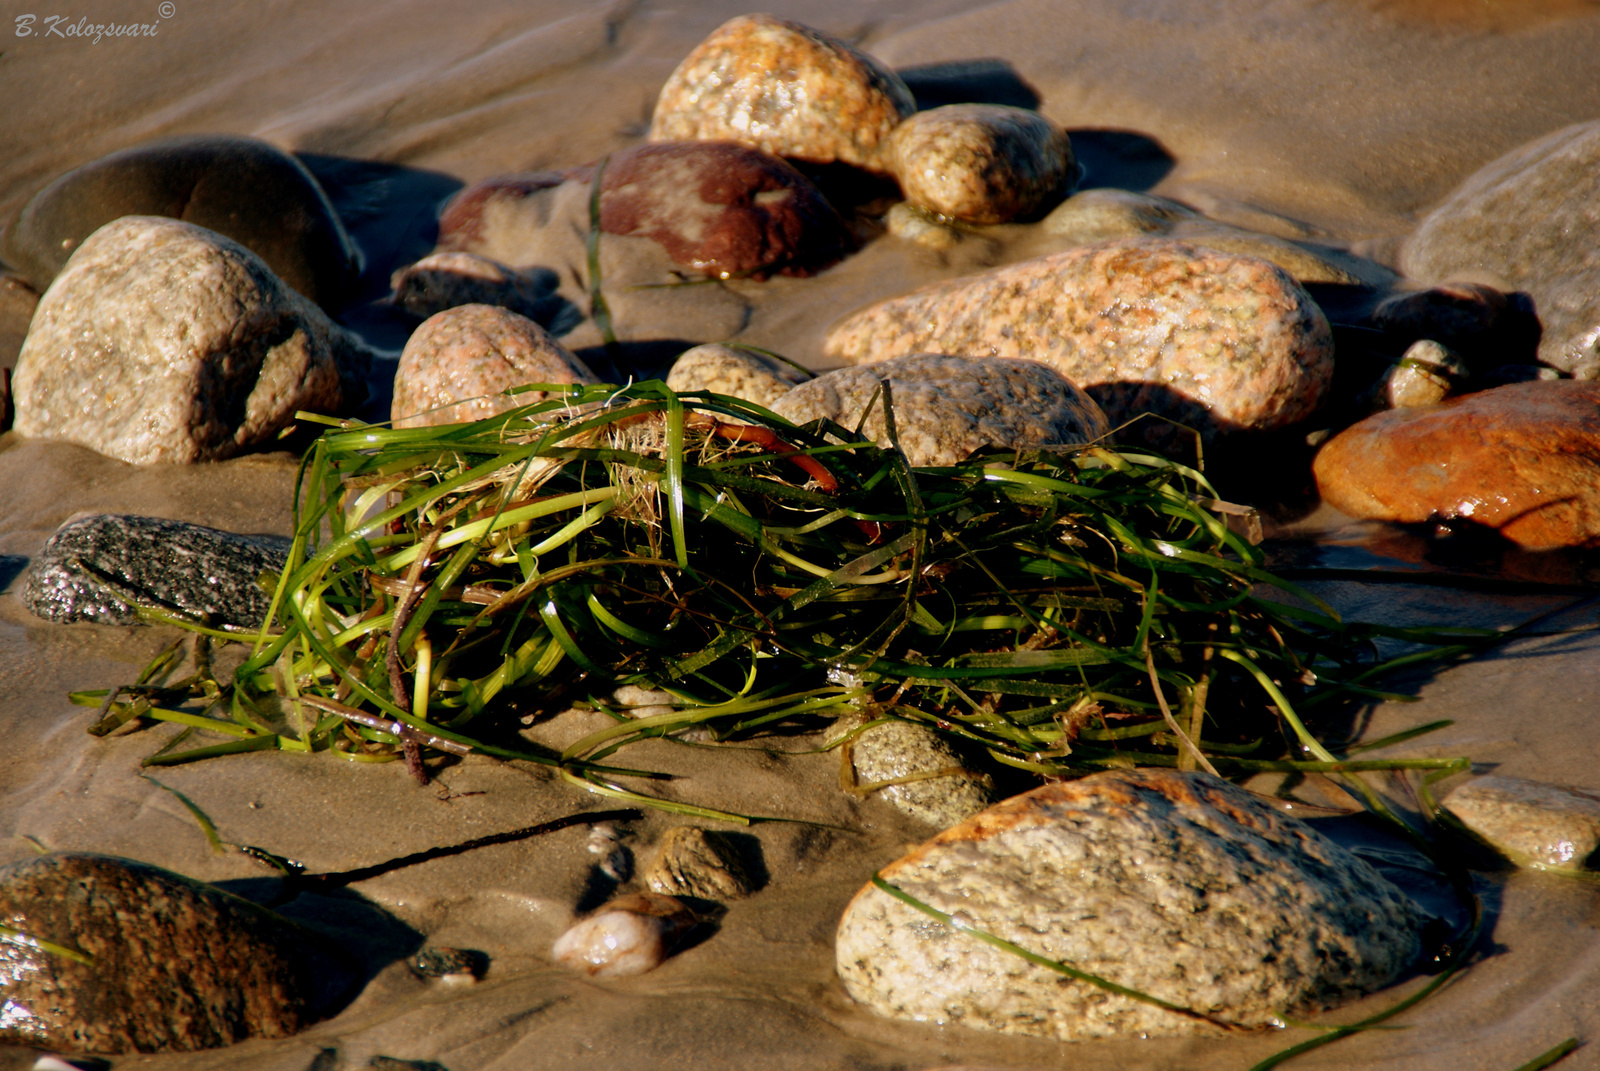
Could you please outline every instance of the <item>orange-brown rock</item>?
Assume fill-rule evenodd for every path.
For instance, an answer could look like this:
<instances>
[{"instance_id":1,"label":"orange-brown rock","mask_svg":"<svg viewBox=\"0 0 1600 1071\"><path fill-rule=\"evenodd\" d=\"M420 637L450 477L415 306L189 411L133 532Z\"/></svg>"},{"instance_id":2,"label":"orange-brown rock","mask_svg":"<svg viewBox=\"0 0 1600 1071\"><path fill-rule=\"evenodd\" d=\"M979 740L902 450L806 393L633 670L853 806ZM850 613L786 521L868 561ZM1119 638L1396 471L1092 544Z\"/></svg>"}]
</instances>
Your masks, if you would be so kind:
<instances>
[{"instance_id":1,"label":"orange-brown rock","mask_svg":"<svg viewBox=\"0 0 1600 1071\"><path fill-rule=\"evenodd\" d=\"M1466 519L1497 530L1510 541L1534 550L1600 546L1600 384L1567 380L1517 383L1465 396L1431 407L1392 410L1369 417L1329 441L1314 460L1314 471L1323 500L1354 517L1406 523Z\"/></svg>"}]
</instances>

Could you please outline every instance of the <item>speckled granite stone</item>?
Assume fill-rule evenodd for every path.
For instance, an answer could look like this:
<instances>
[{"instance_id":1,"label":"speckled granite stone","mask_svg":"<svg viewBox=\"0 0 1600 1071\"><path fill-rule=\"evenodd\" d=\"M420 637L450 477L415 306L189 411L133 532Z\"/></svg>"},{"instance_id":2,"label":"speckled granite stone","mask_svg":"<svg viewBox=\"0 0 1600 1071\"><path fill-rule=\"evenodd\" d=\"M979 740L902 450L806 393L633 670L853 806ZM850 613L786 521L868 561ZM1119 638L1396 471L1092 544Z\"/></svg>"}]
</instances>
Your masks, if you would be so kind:
<instances>
[{"instance_id":1,"label":"speckled granite stone","mask_svg":"<svg viewBox=\"0 0 1600 1071\"><path fill-rule=\"evenodd\" d=\"M1326 1007L1393 981L1420 954L1421 913L1400 891L1365 863L1294 818L1278 813L1243 790L1206 774L1147 770L1106 772L1072 782L1046 785L991 807L882 869L887 882L973 926L1117 983L1246 1027L1263 1027L1279 1015ZM1074 982L951 928L867 885L843 913L836 945L837 968L851 996L886 1016L1060 1039L1161 1036L1217 1032L1208 1023Z\"/></svg>"},{"instance_id":2,"label":"speckled granite stone","mask_svg":"<svg viewBox=\"0 0 1600 1071\"><path fill-rule=\"evenodd\" d=\"M878 155L880 143L900 121L915 112L914 98L899 77L879 61L826 34L790 20L759 14L736 17L715 30L681 62L669 77L658 98L649 135L651 141L696 140L733 140L781 156L817 163L840 162L883 171Z\"/></svg>"},{"instance_id":3,"label":"speckled granite stone","mask_svg":"<svg viewBox=\"0 0 1600 1071\"><path fill-rule=\"evenodd\" d=\"M1067 194L1076 180L1078 171L1066 133L1036 111L990 104L955 104L919 112L895 127L884 150L907 201L941 215L977 224L991 224L1035 216Z\"/></svg>"},{"instance_id":4,"label":"speckled granite stone","mask_svg":"<svg viewBox=\"0 0 1600 1071\"><path fill-rule=\"evenodd\" d=\"M752 884L737 853L721 834L694 827L675 827L667 832L640 876L653 892L676 897L684 896L719 901L744 897L752 892Z\"/></svg>"},{"instance_id":5,"label":"speckled granite stone","mask_svg":"<svg viewBox=\"0 0 1600 1071\"><path fill-rule=\"evenodd\" d=\"M9 1043L78 1052L115 1053L189 1051L220 1047L254 1037L281 1037L293 1034L333 1008L359 978L325 938L314 937L279 916L215 888L142 863L99 855L62 853L29 859L0 869L0 916L9 927L93 957L93 966L14 942L0 942L0 1038Z\"/></svg>"},{"instance_id":6,"label":"speckled granite stone","mask_svg":"<svg viewBox=\"0 0 1600 1071\"><path fill-rule=\"evenodd\" d=\"M429 318L412 334L403 351L396 371L392 417L396 428L428 426L479 420L545 399L547 392L535 391L509 396L500 393L509 388L532 383L564 384L598 382L588 368L533 321L502 308L471 303L446 310Z\"/></svg>"},{"instance_id":7,"label":"speckled granite stone","mask_svg":"<svg viewBox=\"0 0 1600 1071\"><path fill-rule=\"evenodd\" d=\"M729 395L768 407L807 377L794 367L757 352L723 344L705 344L686 351L674 362L665 382L673 390L683 392L703 390Z\"/></svg>"},{"instance_id":8,"label":"speckled granite stone","mask_svg":"<svg viewBox=\"0 0 1600 1071\"><path fill-rule=\"evenodd\" d=\"M973 776L954 749L932 729L906 722L892 722L866 729L849 743L850 756L859 788L910 776L946 771L947 775L880 787L873 792L897 809L940 830L972 817L989 805L993 786L989 776Z\"/></svg>"},{"instance_id":9,"label":"speckled granite stone","mask_svg":"<svg viewBox=\"0 0 1600 1071\"><path fill-rule=\"evenodd\" d=\"M858 311L831 327L824 344L825 356L857 365L925 351L975 357L1029 358L1047 364L1095 398L1115 426L1143 412L1157 413L1201 429L1205 434L1280 429L1314 413L1329 385L1333 364L1332 334L1321 311L1300 286L1278 268L1262 260L1215 252L1164 239L1135 239L1083 247L936 284Z\"/></svg>"},{"instance_id":10,"label":"speckled granite stone","mask_svg":"<svg viewBox=\"0 0 1600 1071\"><path fill-rule=\"evenodd\" d=\"M143 606L178 612L204 620L247 627L259 626L270 609L270 595L256 583L262 572L282 570L291 541L283 538L246 536L170 520L103 513L69 522L56 532L30 564L20 600L34 615L59 623L85 621L124 626L139 620L133 606Z\"/></svg>"},{"instance_id":11,"label":"speckled granite stone","mask_svg":"<svg viewBox=\"0 0 1600 1071\"><path fill-rule=\"evenodd\" d=\"M72 441L130 463L186 463L222 459L268 441L302 409L333 414L362 401L371 352L356 338L276 277L257 255L218 234L168 218L128 216L106 225L83 242L40 300L14 374L15 429L24 436Z\"/></svg>"},{"instance_id":12,"label":"speckled granite stone","mask_svg":"<svg viewBox=\"0 0 1600 1071\"><path fill-rule=\"evenodd\" d=\"M1600 849L1600 792L1508 777L1491 775L1477 777L1456 788L1443 800L1443 806L1471 830L1520 865L1534 864L1574 869L1593 866L1592 856Z\"/></svg>"},{"instance_id":13,"label":"speckled granite stone","mask_svg":"<svg viewBox=\"0 0 1600 1071\"><path fill-rule=\"evenodd\" d=\"M558 283L551 271L522 272L488 258L465 252L437 252L393 273L391 283L393 304L423 319L450 308L468 304L480 304L498 306L528 318L548 328L567 304L554 294Z\"/></svg>"},{"instance_id":14,"label":"speckled granite stone","mask_svg":"<svg viewBox=\"0 0 1600 1071\"><path fill-rule=\"evenodd\" d=\"M773 411L797 424L823 418L854 428L883 379L891 382L898 440L912 465L947 465L961 460L982 446L1031 448L1087 442L1105 435L1110 428L1096 403L1074 385L1038 361L999 359L977 360L933 354L918 354L830 372L795 387L772 404ZM862 430L882 446L889 446L880 398Z\"/></svg>"},{"instance_id":15,"label":"speckled granite stone","mask_svg":"<svg viewBox=\"0 0 1600 1071\"><path fill-rule=\"evenodd\" d=\"M1477 171L1426 217L1401 248L1401 265L1406 274L1430 283L1487 273L1508 288L1531 294L1543 329L1538 356L1545 363L1587 379L1600 375L1600 120L1567 127L1510 152Z\"/></svg>"}]
</instances>

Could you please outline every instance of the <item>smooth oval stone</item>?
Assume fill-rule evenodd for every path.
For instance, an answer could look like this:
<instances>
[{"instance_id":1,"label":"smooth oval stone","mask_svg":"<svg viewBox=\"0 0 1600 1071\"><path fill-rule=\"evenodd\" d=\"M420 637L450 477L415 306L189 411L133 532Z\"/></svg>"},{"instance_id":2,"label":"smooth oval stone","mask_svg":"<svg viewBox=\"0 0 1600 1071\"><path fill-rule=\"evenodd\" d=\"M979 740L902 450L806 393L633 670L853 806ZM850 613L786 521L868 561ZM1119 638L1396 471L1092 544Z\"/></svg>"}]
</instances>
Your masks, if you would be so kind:
<instances>
[{"instance_id":1,"label":"smooth oval stone","mask_svg":"<svg viewBox=\"0 0 1600 1071\"><path fill-rule=\"evenodd\" d=\"M1279 1015L1319 1009L1392 982L1420 955L1421 913L1402 893L1367 864L1296 819L1280 814L1242 789L1207 774L1145 770L1106 772L1071 782L1046 785L991 807L882 869L885 881L970 926L1143 993L1246 1027L1273 1025ZM884 1016L1068 1040L1103 1037L1154 1037L1219 1032L1214 1025L1071 980L957 930L868 884L843 912L836 944L837 968L851 996Z\"/></svg>"},{"instance_id":2,"label":"smooth oval stone","mask_svg":"<svg viewBox=\"0 0 1600 1071\"><path fill-rule=\"evenodd\" d=\"M468 304L495 305L527 317L548 328L567 304L554 295L558 284L552 272L522 272L487 258L464 252L438 252L394 272L391 282L393 304L423 319L450 308Z\"/></svg>"},{"instance_id":3,"label":"smooth oval stone","mask_svg":"<svg viewBox=\"0 0 1600 1071\"><path fill-rule=\"evenodd\" d=\"M1537 325L1525 322L1532 318L1507 295L1488 285L1469 283L1452 283L1426 289L1392 294L1377 305L1372 314L1372 324L1406 345L1421 339L1433 339L1481 365L1507 364L1509 358L1520 354L1532 359L1537 337Z\"/></svg>"},{"instance_id":4,"label":"smooth oval stone","mask_svg":"<svg viewBox=\"0 0 1600 1071\"><path fill-rule=\"evenodd\" d=\"M952 249L964 239L962 231L928 209L904 201L893 205L884 217L884 226L889 234L937 252L944 252Z\"/></svg>"},{"instance_id":5,"label":"smooth oval stone","mask_svg":"<svg viewBox=\"0 0 1600 1071\"><path fill-rule=\"evenodd\" d=\"M282 571L291 541L277 537L241 535L172 520L102 513L64 523L30 564L20 600L35 615L61 624L82 621L125 626L140 620L136 607L155 608L215 624L260 627L271 608L271 597L257 582L262 573Z\"/></svg>"},{"instance_id":6,"label":"smooth oval stone","mask_svg":"<svg viewBox=\"0 0 1600 1071\"><path fill-rule=\"evenodd\" d=\"M706 344L687 350L675 361L665 381L667 386L677 392L708 391L728 395L769 407L807 377L795 367L761 353L734 345Z\"/></svg>"},{"instance_id":7,"label":"smooth oval stone","mask_svg":"<svg viewBox=\"0 0 1600 1071\"><path fill-rule=\"evenodd\" d=\"M1148 411L1199 429L1207 438L1226 432L1276 430L1313 414L1329 387L1333 365L1332 335L1324 315L1304 290L1279 268L1262 260L1211 251L1164 239L1136 239L1083 247L932 285L856 312L830 328L823 349L828 358L860 365L917 352L1030 359L1044 363L1094 397L1114 426Z\"/></svg>"},{"instance_id":8,"label":"smooth oval stone","mask_svg":"<svg viewBox=\"0 0 1600 1071\"><path fill-rule=\"evenodd\" d=\"M412 334L401 355L395 377L392 417L395 428L431 426L480 420L546 399L548 391L532 391L506 396L506 389L532 383L567 384L599 382L585 364L532 321L500 307L471 304L448 309L429 318Z\"/></svg>"},{"instance_id":9,"label":"smooth oval stone","mask_svg":"<svg viewBox=\"0 0 1600 1071\"><path fill-rule=\"evenodd\" d=\"M1113 188L1096 188L1078 192L1061 203L1039 222L1040 231L1080 244L1166 233L1179 220L1198 218L1199 214L1186 206L1167 199Z\"/></svg>"},{"instance_id":10,"label":"smooth oval stone","mask_svg":"<svg viewBox=\"0 0 1600 1071\"><path fill-rule=\"evenodd\" d=\"M654 893L635 893L613 899L563 933L552 946L552 958L566 966L595 977L619 977L645 973L659 966L698 921L695 915L676 897Z\"/></svg>"},{"instance_id":11,"label":"smooth oval stone","mask_svg":"<svg viewBox=\"0 0 1600 1071\"><path fill-rule=\"evenodd\" d=\"M1473 832L1520 865L1577 869L1594 866L1594 854L1600 850L1600 792L1496 775L1478 776L1452 790L1442 805Z\"/></svg>"},{"instance_id":12,"label":"smooth oval stone","mask_svg":"<svg viewBox=\"0 0 1600 1071\"><path fill-rule=\"evenodd\" d=\"M1312 464L1319 491L1327 503L1353 517L1405 523L1467 519L1498 531L1503 537L1532 550L1600 546L1600 383L1559 380L1517 383L1452 399L1438 406L1392 410L1369 417L1326 442Z\"/></svg>"},{"instance_id":13,"label":"smooth oval stone","mask_svg":"<svg viewBox=\"0 0 1600 1071\"><path fill-rule=\"evenodd\" d=\"M1544 363L1587 379L1600 372L1600 211L1600 120L1567 127L1506 154L1477 171L1430 213L1401 247L1401 267L1407 275L1431 283L1485 273L1532 297L1543 331L1537 354Z\"/></svg>"},{"instance_id":14,"label":"smooth oval stone","mask_svg":"<svg viewBox=\"0 0 1600 1071\"><path fill-rule=\"evenodd\" d=\"M0 942L0 1040L78 1053L179 1052L220 1047L248 1039L290 1036L333 1009L360 978L325 938L313 936L284 918L216 888L146 864L101 855L60 853L29 859L0 869L0 917L21 933L92 957L92 965L15 941Z\"/></svg>"},{"instance_id":15,"label":"smooth oval stone","mask_svg":"<svg viewBox=\"0 0 1600 1071\"><path fill-rule=\"evenodd\" d=\"M912 466L954 465L982 446L1028 449L1083 443L1108 435L1109 426L1097 403L1069 381L1038 361L993 358L978 360L934 354L918 354L830 372L799 385L773 403L772 411L797 424L823 418L847 427L856 427L883 380L891 383L898 442ZM881 446L890 445L881 396L861 430Z\"/></svg>"},{"instance_id":16,"label":"smooth oval stone","mask_svg":"<svg viewBox=\"0 0 1600 1071\"><path fill-rule=\"evenodd\" d=\"M1401 359L1386 372L1380 385L1379 393L1385 408L1412 408L1436 404L1454 392L1456 385L1470 376L1470 370L1460 358L1440 343L1430 340L1419 340L1407 349Z\"/></svg>"},{"instance_id":17,"label":"smooth oval stone","mask_svg":"<svg viewBox=\"0 0 1600 1071\"><path fill-rule=\"evenodd\" d=\"M253 251L285 284L330 311L346 303L360 270L360 256L321 186L299 160L267 143L245 137L206 135L159 140L108 155L61 176L30 199L8 230L0 254L40 290L47 288L82 242L101 227L123 216L168 216L214 231Z\"/></svg>"},{"instance_id":18,"label":"smooth oval stone","mask_svg":"<svg viewBox=\"0 0 1600 1071\"><path fill-rule=\"evenodd\" d=\"M751 893L753 885L736 850L721 834L694 827L675 827L666 834L641 876L652 892L675 897L685 896L716 901L741 898Z\"/></svg>"},{"instance_id":19,"label":"smooth oval stone","mask_svg":"<svg viewBox=\"0 0 1600 1071\"><path fill-rule=\"evenodd\" d=\"M945 829L971 817L989 805L994 784L987 775L976 776L946 740L926 726L900 721L869 727L848 744L858 790L869 790L899 810L935 828ZM883 783L923 774L924 779L895 784Z\"/></svg>"},{"instance_id":20,"label":"smooth oval stone","mask_svg":"<svg viewBox=\"0 0 1600 1071\"><path fill-rule=\"evenodd\" d=\"M371 354L362 342L277 278L256 254L219 234L169 218L128 216L104 226L82 243L41 299L17 362L13 383L15 430L25 436L74 442L130 463L187 463L223 459L272 439L301 409L334 414L363 401Z\"/></svg>"},{"instance_id":21,"label":"smooth oval stone","mask_svg":"<svg viewBox=\"0 0 1600 1071\"><path fill-rule=\"evenodd\" d=\"M889 137L886 152L907 201L943 216L978 224L993 224L1034 216L1061 199L1076 181L1077 169L1068 137L1059 127L1035 111L993 104L955 104L916 113L898 126Z\"/></svg>"},{"instance_id":22,"label":"smooth oval stone","mask_svg":"<svg viewBox=\"0 0 1600 1071\"><path fill-rule=\"evenodd\" d=\"M828 35L797 22L768 15L744 15L724 23L691 52L670 75L658 98L649 135L651 141L710 140L740 142L779 156L815 163L840 162L874 170L886 169L878 157L880 144L901 120L915 113L915 100L900 78L877 60Z\"/></svg>"}]
</instances>

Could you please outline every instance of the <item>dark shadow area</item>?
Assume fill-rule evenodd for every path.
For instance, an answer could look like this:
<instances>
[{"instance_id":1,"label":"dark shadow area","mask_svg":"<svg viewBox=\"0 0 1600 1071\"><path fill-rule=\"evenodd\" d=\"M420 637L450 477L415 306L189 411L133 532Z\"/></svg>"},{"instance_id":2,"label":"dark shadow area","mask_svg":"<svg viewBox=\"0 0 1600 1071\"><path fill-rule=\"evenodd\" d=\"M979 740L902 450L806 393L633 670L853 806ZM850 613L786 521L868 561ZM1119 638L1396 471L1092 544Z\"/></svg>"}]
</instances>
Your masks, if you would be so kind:
<instances>
[{"instance_id":1,"label":"dark shadow area","mask_svg":"<svg viewBox=\"0 0 1600 1071\"><path fill-rule=\"evenodd\" d=\"M1160 143L1148 136L1132 131L1108 129L1075 129L1068 131L1074 154L1085 172L1078 188L1111 187L1141 192L1154 187L1172 171L1176 160Z\"/></svg>"},{"instance_id":2,"label":"dark shadow area","mask_svg":"<svg viewBox=\"0 0 1600 1071\"><path fill-rule=\"evenodd\" d=\"M752 892L761 890L769 883L770 877L759 838L749 833L721 833L723 840L733 848L749 880Z\"/></svg>"},{"instance_id":3,"label":"dark shadow area","mask_svg":"<svg viewBox=\"0 0 1600 1071\"><path fill-rule=\"evenodd\" d=\"M700 343L681 339L638 339L618 342L613 346L595 346L576 350L576 354L603 382L626 383L630 377L636 381L664 377L677 357Z\"/></svg>"},{"instance_id":4,"label":"dark shadow area","mask_svg":"<svg viewBox=\"0 0 1600 1071\"><path fill-rule=\"evenodd\" d=\"M1007 61L991 58L916 65L896 71L912 92L920 111L957 103L979 103L1003 105L1036 110L1041 102L1040 94Z\"/></svg>"},{"instance_id":5,"label":"dark shadow area","mask_svg":"<svg viewBox=\"0 0 1600 1071\"><path fill-rule=\"evenodd\" d=\"M0 594L6 593L27 567L30 560L25 557L9 555L0 555Z\"/></svg>"}]
</instances>

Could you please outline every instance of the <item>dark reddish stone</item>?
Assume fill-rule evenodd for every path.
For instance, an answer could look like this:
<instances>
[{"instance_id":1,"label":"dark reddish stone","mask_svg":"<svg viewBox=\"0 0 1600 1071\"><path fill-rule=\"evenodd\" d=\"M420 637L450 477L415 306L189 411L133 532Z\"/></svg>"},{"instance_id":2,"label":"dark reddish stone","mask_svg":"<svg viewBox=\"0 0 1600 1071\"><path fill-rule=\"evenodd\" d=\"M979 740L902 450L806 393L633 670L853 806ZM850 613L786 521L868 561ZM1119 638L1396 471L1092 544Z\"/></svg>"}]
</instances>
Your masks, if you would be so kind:
<instances>
[{"instance_id":1,"label":"dark reddish stone","mask_svg":"<svg viewBox=\"0 0 1600 1071\"><path fill-rule=\"evenodd\" d=\"M1324 501L1355 517L1405 523L1465 519L1490 527L1516 544L1533 550L1600 546L1600 383L1558 380L1511 384L1428 407L1392 410L1369 417L1329 441L1315 458L1314 473Z\"/></svg>"},{"instance_id":2,"label":"dark reddish stone","mask_svg":"<svg viewBox=\"0 0 1600 1071\"><path fill-rule=\"evenodd\" d=\"M520 202L540 190L560 185L566 178L565 174L550 172L528 172L485 179L458 192L445 205L441 211L437 241L438 250L474 252L475 244L482 239L485 209L490 202Z\"/></svg>"}]
</instances>

